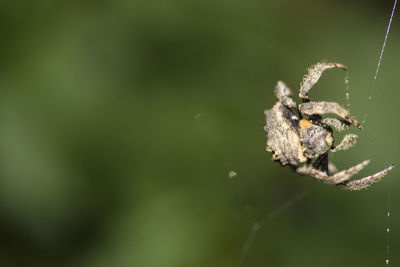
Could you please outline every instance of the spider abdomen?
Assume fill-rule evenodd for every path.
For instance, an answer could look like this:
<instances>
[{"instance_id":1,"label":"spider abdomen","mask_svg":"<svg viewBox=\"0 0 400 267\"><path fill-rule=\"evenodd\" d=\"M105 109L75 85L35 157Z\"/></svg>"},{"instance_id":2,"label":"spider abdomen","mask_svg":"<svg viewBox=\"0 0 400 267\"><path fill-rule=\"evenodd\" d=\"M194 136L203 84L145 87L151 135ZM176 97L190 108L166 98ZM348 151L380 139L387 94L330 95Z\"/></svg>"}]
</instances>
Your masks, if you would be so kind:
<instances>
[{"instance_id":1,"label":"spider abdomen","mask_svg":"<svg viewBox=\"0 0 400 267\"><path fill-rule=\"evenodd\" d=\"M265 130L268 137L266 150L272 152L273 152L273 160L279 161L283 165L288 165L286 164L297 166L300 162L305 162L307 158L303 154L299 135L296 126L296 121L291 118L296 117L290 109L279 102L277 102L272 109L265 110L266 120L266 125Z\"/></svg>"}]
</instances>

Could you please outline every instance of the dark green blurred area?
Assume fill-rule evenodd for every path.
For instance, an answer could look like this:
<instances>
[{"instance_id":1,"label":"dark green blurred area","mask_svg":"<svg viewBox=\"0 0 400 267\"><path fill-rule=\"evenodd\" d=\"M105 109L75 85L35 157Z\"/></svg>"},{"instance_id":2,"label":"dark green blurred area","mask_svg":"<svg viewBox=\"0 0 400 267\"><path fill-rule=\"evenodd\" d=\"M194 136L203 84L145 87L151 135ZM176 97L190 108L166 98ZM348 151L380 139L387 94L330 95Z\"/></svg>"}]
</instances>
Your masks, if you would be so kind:
<instances>
[{"instance_id":1,"label":"dark green blurred area","mask_svg":"<svg viewBox=\"0 0 400 267\"><path fill-rule=\"evenodd\" d=\"M356 177L368 175L393 163L398 164L398 118L400 43L399 11L395 15L372 100L368 99L392 5L392 1L183 1L143 1L111 0L105 1L3 1L0 5L0 176L0 266L166 266L237 266L252 222L279 212L257 232L242 266L376 266L385 264L386 246L390 244L390 262L399 262L398 168L368 190L352 192L315 182L271 161L271 154L265 152L264 111L275 103L273 88L277 80L283 80L296 92L307 67L323 59L345 63L349 68L349 85L351 112L361 121L366 113L365 131L350 130L360 135L359 144L350 150L333 154L330 158L342 170L368 158L372 163ZM326 72L310 94L313 99L335 101L346 106L344 72L337 70ZM284 205L296 197L301 191L307 194L288 209ZM386 234L388 208L392 214L389 225L392 230L389 243ZM238 176L227 178L232 170Z\"/></svg>"}]
</instances>

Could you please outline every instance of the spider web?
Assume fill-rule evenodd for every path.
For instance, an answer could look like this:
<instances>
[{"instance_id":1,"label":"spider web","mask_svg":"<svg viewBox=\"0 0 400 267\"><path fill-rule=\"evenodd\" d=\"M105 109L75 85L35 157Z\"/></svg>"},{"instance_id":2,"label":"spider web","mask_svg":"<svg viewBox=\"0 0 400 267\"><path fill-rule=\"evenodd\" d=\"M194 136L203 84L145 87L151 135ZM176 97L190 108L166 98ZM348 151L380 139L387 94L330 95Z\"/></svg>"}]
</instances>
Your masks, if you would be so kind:
<instances>
[{"instance_id":1,"label":"spider web","mask_svg":"<svg viewBox=\"0 0 400 267\"><path fill-rule=\"evenodd\" d=\"M350 110L351 102L350 103L350 98L349 81L350 83L349 78L349 72L350 71L346 70L346 74L344 79L345 85L345 92L346 106L347 110L351 111Z\"/></svg>"},{"instance_id":2,"label":"spider web","mask_svg":"<svg viewBox=\"0 0 400 267\"><path fill-rule=\"evenodd\" d=\"M380 53L378 61L377 66L373 79L370 91L368 98L369 104L372 104L374 91L376 87L376 83L380 68L383 56L391 26L394 14L397 4L397 0L395 0L392 9L389 21L384 39ZM390 264L390 256L391 234L391 222L390 218L391 214L391 191L389 188L387 191L387 206L386 215L387 219L386 228L386 244L385 249L386 251L385 264L388 265ZM367 111L363 116L363 123L364 128L367 120ZM346 91L346 100L348 95ZM346 90L348 89L346 84Z\"/></svg>"},{"instance_id":3,"label":"spider web","mask_svg":"<svg viewBox=\"0 0 400 267\"><path fill-rule=\"evenodd\" d=\"M391 234L391 218L390 220L391 212L391 191L389 188L388 190L387 209L386 214L387 218L386 229L386 255L385 262L387 266L390 262L390 252Z\"/></svg>"},{"instance_id":4,"label":"spider web","mask_svg":"<svg viewBox=\"0 0 400 267\"><path fill-rule=\"evenodd\" d=\"M371 102L373 99L373 94L376 86L376 82L380 68L384 52L387 40L390 30L394 13L396 8L397 2L397 0L395 0L394 3L390 17L385 36L383 44L381 50L374 77L372 83L369 96L368 97L369 102ZM367 118L367 113L364 113L363 119L362 123L363 121L364 126L365 126Z\"/></svg>"},{"instance_id":5,"label":"spider web","mask_svg":"<svg viewBox=\"0 0 400 267\"><path fill-rule=\"evenodd\" d=\"M252 223L250 230L248 234L245 242L242 249L238 263L238 267L242 267L249 252L254 242L255 237L258 231L269 222L277 217L287 211L309 194L310 191L306 190L303 190L277 207L271 211L267 213L261 218Z\"/></svg>"}]
</instances>

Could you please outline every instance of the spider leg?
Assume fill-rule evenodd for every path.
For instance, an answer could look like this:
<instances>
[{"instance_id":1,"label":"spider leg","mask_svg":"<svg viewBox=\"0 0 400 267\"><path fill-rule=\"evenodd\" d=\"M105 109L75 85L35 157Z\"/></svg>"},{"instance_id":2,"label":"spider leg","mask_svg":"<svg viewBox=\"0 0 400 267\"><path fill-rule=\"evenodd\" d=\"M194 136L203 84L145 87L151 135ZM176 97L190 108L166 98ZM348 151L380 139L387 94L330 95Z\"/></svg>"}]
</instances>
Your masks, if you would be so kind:
<instances>
[{"instance_id":1,"label":"spider leg","mask_svg":"<svg viewBox=\"0 0 400 267\"><path fill-rule=\"evenodd\" d=\"M320 172L319 171L313 168L312 164L304 164L303 166L299 167L296 168L296 172L301 175L308 176L313 176L311 177L315 178L311 173L316 171Z\"/></svg>"},{"instance_id":2,"label":"spider leg","mask_svg":"<svg viewBox=\"0 0 400 267\"><path fill-rule=\"evenodd\" d=\"M328 175L320 170L314 168L312 164L306 164L302 166L297 168L296 171L297 173L301 175L310 176L320 181L324 181L325 183L325 178L329 176Z\"/></svg>"},{"instance_id":3,"label":"spider leg","mask_svg":"<svg viewBox=\"0 0 400 267\"><path fill-rule=\"evenodd\" d=\"M276 96L282 104L288 107L297 109L297 105L295 101L291 98L290 99L290 95L292 95L292 93L290 89L284 82L280 81L278 81L276 86L275 87L274 91Z\"/></svg>"},{"instance_id":4,"label":"spider leg","mask_svg":"<svg viewBox=\"0 0 400 267\"><path fill-rule=\"evenodd\" d=\"M299 97L302 98L303 102L308 102L309 100L308 93L309 91L313 86L317 82L324 71L331 68L339 68L345 70L347 69L347 67L343 65L338 63L320 62L316 64L311 66L308 70L308 74L305 75L301 84L300 87Z\"/></svg>"},{"instance_id":5,"label":"spider leg","mask_svg":"<svg viewBox=\"0 0 400 267\"><path fill-rule=\"evenodd\" d=\"M317 115L321 115L329 113L332 113L337 115L341 117L350 123L353 124L360 129L362 129L362 127L360 123L345 109L337 103L333 102L327 102L321 101L323 102L310 102L304 103L299 105L299 109L301 113L307 115L311 116L317 114Z\"/></svg>"},{"instance_id":6,"label":"spider leg","mask_svg":"<svg viewBox=\"0 0 400 267\"><path fill-rule=\"evenodd\" d=\"M328 170L330 174L334 174L334 173L338 172L338 171L337 167L333 164L334 163L328 162Z\"/></svg>"},{"instance_id":7,"label":"spider leg","mask_svg":"<svg viewBox=\"0 0 400 267\"><path fill-rule=\"evenodd\" d=\"M334 148L331 149L332 152L336 152L342 150L346 150L353 146L357 142L358 138L358 136L354 134L349 134L345 135L340 144Z\"/></svg>"},{"instance_id":8,"label":"spider leg","mask_svg":"<svg viewBox=\"0 0 400 267\"><path fill-rule=\"evenodd\" d=\"M312 176L314 178L328 184L341 184L345 186L347 182L351 182L353 181L348 181L349 178L360 171L367 165L369 164L369 160L366 160L362 162L345 170L341 171L329 176L325 173L321 171L316 169L311 165L305 165L301 167L300 167L296 170L299 174ZM348 187L350 188L351 186L355 187L358 185L354 185L350 184ZM382 177L384 176L379 176ZM377 179L379 178L374 178Z\"/></svg>"},{"instance_id":9,"label":"spider leg","mask_svg":"<svg viewBox=\"0 0 400 267\"><path fill-rule=\"evenodd\" d=\"M340 184L340 183L348 181L349 178L360 171L366 166L369 164L369 160L366 160L362 162L345 170L338 172L332 175L325 178L324 181L325 182L331 184Z\"/></svg>"},{"instance_id":10,"label":"spider leg","mask_svg":"<svg viewBox=\"0 0 400 267\"><path fill-rule=\"evenodd\" d=\"M339 132L345 130L349 127L350 123L344 120L339 120L335 118L326 118L321 121L321 122L326 125L330 126L334 128Z\"/></svg>"},{"instance_id":11,"label":"spider leg","mask_svg":"<svg viewBox=\"0 0 400 267\"><path fill-rule=\"evenodd\" d=\"M348 189L354 190L358 190L366 188L372 184L373 183L377 182L383 177L390 171L394 168L394 165L390 165L390 166L374 174L360 179L348 181L346 181L340 184L341 185L342 185Z\"/></svg>"},{"instance_id":12,"label":"spider leg","mask_svg":"<svg viewBox=\"0 0 400 267\"><path fill-rule=\"evenodd\" d=\"M313 168L318 170L320 168L323 173L328 174L328 152L321 155L316 159L312 165Z\"/></svg>"}]
</instances>

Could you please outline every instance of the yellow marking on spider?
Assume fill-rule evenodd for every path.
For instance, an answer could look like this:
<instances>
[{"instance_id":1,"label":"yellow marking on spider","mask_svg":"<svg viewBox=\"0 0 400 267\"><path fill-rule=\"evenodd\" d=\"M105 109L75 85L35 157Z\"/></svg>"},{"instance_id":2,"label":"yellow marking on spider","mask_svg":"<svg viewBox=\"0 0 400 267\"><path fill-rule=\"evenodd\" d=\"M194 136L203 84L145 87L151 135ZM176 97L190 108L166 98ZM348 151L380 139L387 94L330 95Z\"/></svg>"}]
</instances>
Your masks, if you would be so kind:
<instances>
[{"instance_id":1,"label":"yellow marking on spider","mask_svg":"<svg viewBox=\"0 0 400 267\"><path fill-rule=\"evenodd\" d=\"M312 123L308 120L302 119L301 121L300 119L299 126L301 129L305 129L312 126Z\"/></svg>"}]
</instances>

